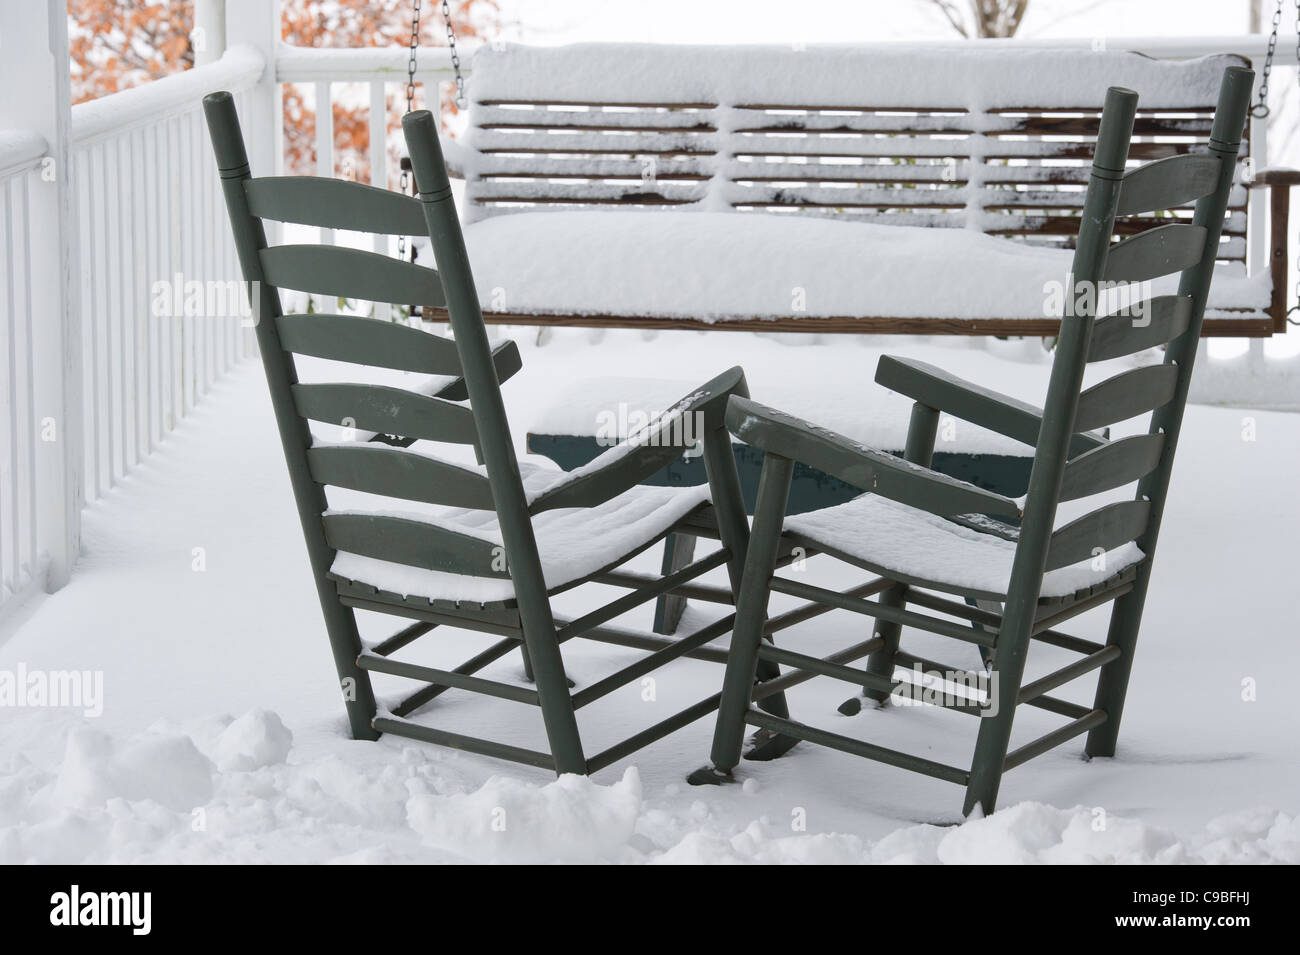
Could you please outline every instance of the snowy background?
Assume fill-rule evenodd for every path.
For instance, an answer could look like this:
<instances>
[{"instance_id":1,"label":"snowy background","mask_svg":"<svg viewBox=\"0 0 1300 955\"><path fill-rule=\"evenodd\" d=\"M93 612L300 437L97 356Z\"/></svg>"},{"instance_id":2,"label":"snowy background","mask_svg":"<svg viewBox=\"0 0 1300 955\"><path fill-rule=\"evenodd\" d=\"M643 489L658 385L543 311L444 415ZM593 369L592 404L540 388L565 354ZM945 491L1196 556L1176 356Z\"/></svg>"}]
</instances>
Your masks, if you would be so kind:
<instances>
[{"instance_id":1,"label":"snowy background","mask_svg":"<svg viewBox=\"0 0 1300 955\"><path fill-rule=\"evenodd\" d=\"M704 719L588 779L564 777L386 736L376 744L349 740L262 376L253 360L228 376L153 456L86 512L82 559L66 589L29 602L0 626L0 671L77 669L103 673L103 715L91 718L72 708L7 708L0 719L0 862L1004 862L1300 862L1300 724L1290 677L1300 660L1294 542L1299 538L1300 415L1237 408L1189 407L1117 757L1084 763L1077 740L1007 774L995 816L960 824L961 790L944 783L803 744L777 762L742 766L737 786L691 789L683 778L706 761L713 720ZM1050 364L1041 344L777 335L553 331L539 347L533 330L518 333L525 369L504 388L517 445L564 388L582 376L643 377L653 368L672 378L700 382L732 364L744 364L755 397L833 423L856 420L860 438L895 445L907 408L868 382L879 353L904 352L1029 401L1041 401ZM502 0L513 38L540 44L589 40L801 43L954 38L937 10L900 1L685 3L674 7L592 1ZM1243 33L1248 4L1223 0L1035 0L1020 34L1032 37ZM957 764L969 760L974 722L952 713L896 708L839 717L842 686L813 680L789 694L795 718ZM657 700L647 703L634 685L583 711L584 742L590 752L718 690L720 668L685 660L657 673ZM544 749L536 710L451 691L425 714L443 726ZM784 633L781 644L813 653L863 639L861 619L832 613ZM579 687L631 660L632 652L574 642L565 657ZM461 660L483 644L470 633L438 630L415 646L412 659L437 666ZM863 406L826 405L797 382L854 381ZM613 595L599 586L559 598L560 612L581 614ZM962 662L959 649L908 633L914 652ZM813 560L808 568L830 587L859 580L849 570ZM1017 740L1056 724L1032 709L1018 718ZM1065 654L1039 646L1028 678L1063 664ZM1104 615L1078 617L1071 629L1092 640L1104 638ZM519 659L508 657L483 675L522 683ZM682 627L705 624L717 610L693 603ZM1281 72L1282 106L1294 110L1294 71ZM379 677L378 692L389 702L408 686ZM365 637L379 639L396 627L364 619ZM649 607L619 623L649 629ZM640 557L637 569L657 570L658 551ZM981 438L958 428L958 443Z\"/></svg>"}]
</instances>

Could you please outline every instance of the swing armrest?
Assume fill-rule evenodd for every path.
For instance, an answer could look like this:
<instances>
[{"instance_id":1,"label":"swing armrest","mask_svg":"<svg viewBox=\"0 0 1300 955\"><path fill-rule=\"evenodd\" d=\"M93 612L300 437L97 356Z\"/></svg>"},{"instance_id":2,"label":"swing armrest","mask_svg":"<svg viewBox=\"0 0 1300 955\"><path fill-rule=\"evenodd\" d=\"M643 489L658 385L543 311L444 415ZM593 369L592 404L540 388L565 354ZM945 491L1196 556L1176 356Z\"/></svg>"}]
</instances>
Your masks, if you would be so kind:
<instances>
[{"instance_id":1,"label":"swing armrest","mask_svg":"<svg viewBox=\"0 0 1300 955\"><path fill-rule=\"evenodd\" d=\"M885 355L880 358L875 377L877 383L924 405L987 429L1032 447L1036 446L1042 420L1042 409L992 390L973 384L925 362ZM1093 433L1080 433L1073 437L1070 454L1077 454L1106 444L1108 439Z\"/></svg>"},{"instance_id":2,"label":"swing armrest","mask_svg":"<svg viewBox=\"0 0 1300 955\"><path fill-rule=\"evenodd\" d=\"M1252 179L1245 185L1249 188L1279 186L1288 187L1300 185L1300 170L1281 167L1270 167L1258 171Z\"/></svg>"},{"instance_id":3,"label":"swing armrest","mask_svg":"<svg viewBox=\"0 0 1300 955\"><path fill-rule=\"evenodd\" d=\"M844 436L742 397L733 397L728 404L726 420L730 432L749 445L808 465L860 489L942 516L976 513L1020 518L1021 510L1014 500L903 459L890 453L870 448Z\"/></svg>"},{"instance_id":4,"label":"swing armrest","mask_svg":"<svg viewBox=\"0 0 1300 955\"><path fill-rule=\"evenodd\" d=\"M701 442L726 441L726 453L731 454L730 440L725 431L726 404L731 395L748 396L748 389L743 369L733 367L688 394L647 426L601 454L585 465L572 471L534 500L530 508L531 514L558 508L596 506L630 489L685 454L695 450Z\"/></svg>"},{"instance_id":5,"label":"swing armrest","mask_svg":"<svg viewBox=\"0 0 1300 955\"><path fill-rule=\"evenodd\" d=\"M1267 314L1273 319L1273 333L1284 333L1287 329L1287 309L1288 271L1290 256L1288 247L1290 194L1291 187L1300 185L1300 170L1285 168L1267 168L1259 171L1247 185L1248 189L1269 188L1269 267L1271 274L1272 290Z\"/></svg>"}]
</instances>

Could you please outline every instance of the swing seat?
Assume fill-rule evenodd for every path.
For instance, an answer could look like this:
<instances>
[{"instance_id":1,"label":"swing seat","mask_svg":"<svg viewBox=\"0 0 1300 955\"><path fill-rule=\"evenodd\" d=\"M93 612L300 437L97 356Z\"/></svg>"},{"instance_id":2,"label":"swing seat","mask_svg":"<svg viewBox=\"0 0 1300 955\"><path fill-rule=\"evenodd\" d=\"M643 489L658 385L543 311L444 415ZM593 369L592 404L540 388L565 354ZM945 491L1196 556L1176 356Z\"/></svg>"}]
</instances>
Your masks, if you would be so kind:
<instances>
[{"instance_id":1,"label":"swing seat","mask_svg":"<svg viewBox=\"0 0 1300 955\"><path fill-rule=\"evenodd\" d=\"M1045 306L1044 282L1063 280L1079 225L1099 117L1095 94L1113 83L1135 90L1143 98L1130 158L1135 162L1204 153L1221 72L1246 60L1229 54L1174 62L1125 51L896 44L802 47L587 44L545 48L494 43L474 55L467 132L451 159L465 183L466 235L487 323L872 334L1056 335L1060 317ZM1242 175L1230 193L1202 335L1265 336L1286 331L1288 192L1300 173L1264 169L1251 139L1267 122L1259 118L1242 143ZM1148 210L1117 225L1125 235L1192 216L1190 205Z\"/></svg>"}]
</instances>

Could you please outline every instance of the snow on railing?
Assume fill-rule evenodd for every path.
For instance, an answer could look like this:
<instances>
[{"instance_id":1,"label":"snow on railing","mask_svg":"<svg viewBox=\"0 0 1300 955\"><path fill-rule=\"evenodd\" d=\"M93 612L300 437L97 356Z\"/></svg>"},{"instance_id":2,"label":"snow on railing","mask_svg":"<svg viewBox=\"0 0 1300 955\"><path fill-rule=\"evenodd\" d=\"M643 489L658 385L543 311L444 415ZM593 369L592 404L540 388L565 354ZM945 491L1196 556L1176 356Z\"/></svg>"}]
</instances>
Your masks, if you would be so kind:
<instances>
[{"instance_id":1,"label":"snow on railing","mask_svg":"<svg viewBox=\"0 0 1300 955\"><path fill-rule=\"evenodd\" d=\"M202 95L221 88L233 91L238 105L264 69L258 52L242 46L228 51L221 60L150 84L73 107L71 132L74 193L79 218L82 308L84 500L95 501L143 459L233 363L251 353L251 339L241 324L240 277L201 111Z\"/></svg>"}]
</instances>

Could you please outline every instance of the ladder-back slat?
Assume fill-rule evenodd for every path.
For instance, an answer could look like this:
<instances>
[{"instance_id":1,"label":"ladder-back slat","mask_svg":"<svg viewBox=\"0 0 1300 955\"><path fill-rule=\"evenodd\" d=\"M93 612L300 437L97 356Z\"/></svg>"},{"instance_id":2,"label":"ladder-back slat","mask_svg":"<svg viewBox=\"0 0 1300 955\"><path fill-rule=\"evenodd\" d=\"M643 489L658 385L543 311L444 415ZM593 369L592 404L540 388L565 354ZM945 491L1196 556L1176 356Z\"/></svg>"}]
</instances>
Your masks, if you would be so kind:
<instances>
[{"instance_id":1,"label":"ladder-back slat","mask_svg":"<svg viewBox=\"0 0 1300 955\"><path fill-rule=\"evenodd\" d=\"M1116 244L1109 250L1104 277L1109 282L1144 282L1191 267L1200 262L1205 250L1206 228L1196 225L1175 223L1153 228Z\"/></svg>"},{"instance_id":2,"label":"ladder-back slat","mask_svg":"<svg viewBox=\"0 0 1300 955\"><path fill-rule=\"evenodd\" d=\"M327 513L323 517L326 541L337 550L424 569L471 576L507 578L499 544L413 519L361 513Z\"/></svg>"},{"instance_id":3,"label":"ladder-back slat","mask_svg":"<svg viewBox=\"0 0 1300 955\"><path fill-rule=\"evenodd\" d=\"M1136 303L1123 312L1101 318L1094 323L1089 351L1089 361L1100 361L1121 357L1169 342L1185 331L1188 326L1192 311L1192 299L1185 295L1167 295Z\"/></svg>"},{"instance_id":4,"label":"ladder-back slat","mask_svg":"<svg viewBox=\"0 0 1300 955\"><path fill-rule=\"evenodd\" d=\"M1046 570L1051 571L1091 558L1121 545L1138 539L1146 529L1150 513L1150 502L1143 500L1127 500L1106 505L1061 527L1052 534L1048 548Z\"/></svg>"},{"instance_id":5,"label":"ladder-back slat","mask_svg":"<svg viewBox=\"0 0 1300 955\"><path fill-rule=\"evenodd\" d=\"M311 293L394 304L444 305L445 301L438 273L430 269L372 252L327 245L281 245L259 250L259 256L266 281L273 286Z\"/></svg>"},{"instance_id":6,"label":"ladder-back slat","mask_svg":"<svg viewBox=\"0 0 1300 955\"><path fill-rule=\"evenodd\" d=\"M312 314L291 313L276 318L282 347L289 352L325 359L377 366L396 370L435 375L460 376L460 361L453 341L404 324L374 318L320 313Z\"/></svg>"},{"instance_id":7,"label":"ladder-back slat","mask_svg":"<svg viewBox=\"0 0 1300 955\"><path fill-rule=\"evenodd\" d=\"M300 177L267 177L248 180L244 186L251 214L262 218L333 229L396 235L423 235L424 223L419 204L414 198L373 186L332 178Z\"/></svg>"},{"instance_id":8,"label":"ladder-back slat","mask_svg":"<svg viewBox=\"0 0 1300 955\"><path fill-rule=\"evenodd\" d=\"M1133 482L1151 472L1158 466L1165 441L1162 434L1140 434L1113 441L1084 453L1068 461L1064 471L1060 495L1060 501L1070 501L1117 488Z\"/></svg>"},{"instance_id":9,"label":"ladder-back slat","mask_svg":"<svg viewBox=\"0 0 1300 955\"><path fill-rule=\"evenodd\" d=\"M310 448L307 455L313 478L319 483L374 494L444 506L491 510L493 506L490 485L485 475L461 466L417 453L369 444L327 445Z\"/></svg>"},{"instance_id":10,"label":"ladder-back slat","mask_svg":"<svg viewBox=\"0 0 1300 955\"><path fill-rule=\"evenodd\" d=\"M476 445L478 438L473 415L467 406L389 386L348 383L322 383L318 384L294 384L292 391L298 413L304 418L363 431L415 439Z\"/></svg>"},{"instance_id":11,"label":"ladder-back slat","mask_svg":"<svg viewBox=\"0 0 1300 955\"><path fill-rule=\"evenodd\" d=\"M1217 156L1206 154L1196 154L1168 158L1144 165L1125 174L1117 215L1128 215L1172 208L1192 202L1213 191L1217 186L1221 164Z\"/></svg>"},{"instance_id":12,"label":"ladder-back slat","mask_svg":"<svg viewBox=\"0 0 1300 955\"><path fill-rule=\"evenodd\" d=\"M1076 431L1089 431L1111 425L1151 411L1164 405L1174 396L1178 379L1178 367L1170 362L1139 367L1122 372L1082 392L1079 396L1074 425Z\"/></svg>"}]
</instances>

